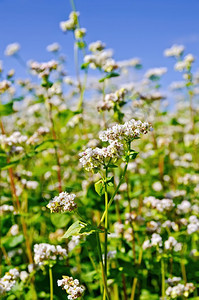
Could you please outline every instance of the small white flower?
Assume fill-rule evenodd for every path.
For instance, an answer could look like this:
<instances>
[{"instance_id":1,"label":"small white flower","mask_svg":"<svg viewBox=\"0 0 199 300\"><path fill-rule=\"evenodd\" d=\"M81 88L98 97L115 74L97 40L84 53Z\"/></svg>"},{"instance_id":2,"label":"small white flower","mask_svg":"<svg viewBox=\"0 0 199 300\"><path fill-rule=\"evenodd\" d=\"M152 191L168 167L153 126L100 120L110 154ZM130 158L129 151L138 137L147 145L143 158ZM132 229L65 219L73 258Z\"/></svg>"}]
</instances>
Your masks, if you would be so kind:
<instances>
[{"instance_id":1,"label":"small white flower","mask_svg":"<svg viewBox=\"0 0 199 300\"><path fill-rule=\"evenodd\" d=\"M57 43L53 43L49 45L48 45L46 49L47 49L48 52L58 52L60 49L60 45Z\"/></svg>"},{"instance_id":2,"label":"small white flower","mask_svg":"<svg viewBox=\"0 0 199 300\"><path fill-rule=\"evenodd\" d=\"M10 234L13 236L17 235L19 232L19 226L16 224L14 224L10 229Z\"/></svg>"},{"instance_id":3,"label":"small white flower","mask_svg":"<svg viewBox=\"0 0 199 300\"><path fill-rule=\"evenodd\" d=\"M75 29L75 30L74 34L76 39L82 39L86 34L86 29L84 28L79 28Z\"/></svg>"},{"instance_id":4,"label":"small white flower","mask_svg":"<svg viewBox=\"0 0 199 300\"><path fill-rule=\"evenodd\" d=\"M94 42L90 44L89 45L89 50L92 52L101 51L107 46L105 44L100 41L95 41L97 42Z\"/></svg>"},{"instance_id":5,"label":"small white flower","mask_svg":"<svg viewBox=\"0 0 199 300\"><path fill-rule=\"evenodd\" d=\"M158 182L154 182L152 185L153 190L157 191L161 191L163 187L162 186L161 182L157 181Z\"/></svg>"},{"instance_id":6,"label":"small white flower","mask_svg":"<svg viewBox=\"0 0 199 300\"><path fill-rule=\"evenodd\" d=\"M5 51L5 55L8 56L12 56L16 54L20 49L20 45L17 43L11 43L13 44L9 44L6 48Z\"/></svg>"}]
</instances>

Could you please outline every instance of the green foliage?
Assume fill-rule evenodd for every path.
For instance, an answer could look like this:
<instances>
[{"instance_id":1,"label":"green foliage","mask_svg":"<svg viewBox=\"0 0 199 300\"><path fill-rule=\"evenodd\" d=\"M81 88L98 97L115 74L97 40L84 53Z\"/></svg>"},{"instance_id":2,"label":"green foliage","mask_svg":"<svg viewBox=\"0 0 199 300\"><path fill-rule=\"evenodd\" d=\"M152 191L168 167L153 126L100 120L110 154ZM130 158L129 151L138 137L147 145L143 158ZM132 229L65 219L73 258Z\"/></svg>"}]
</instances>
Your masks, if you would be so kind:
<instances>
[{"instance_id":1,"label":"green foliage","mask_svg":"<svg viewBox=\"0 0 199 300\"><path fill-rule=\"evenodd\" d=\"M104 77L99 80L99 82L104 82L106 80L111 78L121 76L117 73L115 72L111 72L109 73Z\"/></svg>"}]
</instances>

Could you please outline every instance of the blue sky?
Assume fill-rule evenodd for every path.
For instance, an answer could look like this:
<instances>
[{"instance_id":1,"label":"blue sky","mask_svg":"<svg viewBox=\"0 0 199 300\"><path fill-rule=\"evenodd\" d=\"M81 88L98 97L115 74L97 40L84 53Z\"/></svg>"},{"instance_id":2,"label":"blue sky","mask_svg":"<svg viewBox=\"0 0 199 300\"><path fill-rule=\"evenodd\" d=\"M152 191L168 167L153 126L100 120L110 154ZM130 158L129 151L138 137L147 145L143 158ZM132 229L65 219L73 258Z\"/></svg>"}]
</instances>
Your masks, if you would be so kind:
<instances>
[{"instance_id":1,"label":"blue sky","mask_svg":"<svg viewBox=\"0 0 199 300\"><path fill-rule=\"evenodd\" d=\"M167 66L171 71L165 80L169 81L180 78L179 74L173 73L173 61L164 57L162 53L165 48L170 46L174 43L183 43L186 47L187 53L190 52L199 57L199 0L75 0L77 10L81 12L80 19L81 26L87 28L87 37L86 39L88 43L99 39L105 42L109 48L114 48L115 58L119 60L126 59L133 57L140 57L145 68L163 66ZM6 58L3 53L7 44L18 41L21 45L21 54L24 60L33 59L40 61L46 61L53 56L46 52L46 46L53 42L59 42L62 46L62 51L68 58L67 69L74 74L73 63L73 41L71 33L63 34L59 28L59 22L67 19L71 9L70 0L0 0L0 60L3 60L6 69L15 68L19 76L23 76L24 72L20 66L15 62L13 58Z\"/></svg>"}]
</instances>

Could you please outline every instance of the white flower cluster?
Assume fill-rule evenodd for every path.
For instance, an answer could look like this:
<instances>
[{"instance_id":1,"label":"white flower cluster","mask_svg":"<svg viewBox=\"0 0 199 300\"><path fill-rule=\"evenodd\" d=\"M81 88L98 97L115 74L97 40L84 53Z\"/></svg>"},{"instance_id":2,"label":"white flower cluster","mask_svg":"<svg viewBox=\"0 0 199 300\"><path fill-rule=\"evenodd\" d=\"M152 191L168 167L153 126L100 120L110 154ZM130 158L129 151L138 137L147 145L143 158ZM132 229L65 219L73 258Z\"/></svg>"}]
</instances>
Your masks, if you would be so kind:
<instances>
[{"instance_id":1,"label":"white flower cluster","mask_svg":"<svg viewBox=\"0 0 199 300\"><path fill-rule=\"evenodd\" d=\"M71 30L75 30L77 25L78 25L78 17L80 14L81 13L77 12L74 11L70 13L69 18L67 21L64 21L60 22L60 27L63 32L66 32Z\"/></svg>"},{"instance_id":2,"label":"white flower cluster","mask_svg":"<svg viewBox=\"0 0 199 300\"><path fill-rule=\"evenodd\" d=\"M11 82L7 80L2 80L4 81L0 81L0 93L3 93L7 91L11 86Z\"/></svg>"},{"instance_id":3,"label":"white flower cluster","mask_svg":"<svg viewBox=\"0 0 199 300\"><path fill-rule=\"evenodd\" d=\"M123 145L117 141L111 141L109 146L101 148L95 147L97 148L91 149L93 148L88 148L83 152L78 155L82 158L80 158L80 162L87 171L89 171L95 168L98 168L107 163L111 160L114 162L118 159L123 155Z\"/></svg>"},{"instance_id":4,"label":"white flower cluster","mask_svg":"<svg viewBox=\"0 0 199 300\"><path fill-rule=\"evenodd\" d=\"M120 222L115 222L114 225L114 231L116 235L117 236L118 236L124 232L124 224L123 224Z\"/></svg>"},{"instance_id":5,"label":"white flower cluster","mask_svg":"<svg viewBox=\"0 0 199 300\"><path fill-rule=\"evenodd\" d=\"M74 34L76 39L82 39L86 34L86 29L84 28L79 28L75 29L75 30Z\"/></svg>"},{"instance_id":6,"label":"white flower cluster","mask_svg":"<svg viewBox=\"0 0 199 300\"><path fill-rule=\"evenodd\" d=\"M6 48L5 51L5 55L8 56L12 56L16 54L20 49L20 45L17 43L11 43L13 44L9 44Z\"/></svg>"},{"instance_id":7,"label":"white flower cluster","mask_svg":"<svg viewBox=\"0 0 199 300\"><path fill-rule=\"evenodd\" d=\"M171 48L169 48L164 51L164 55L168 57L174 57L178 58L183 54L184 50L185 49L183 45L178 45L174 44Z\"/></svg>"},{"instance_id":8,"label":"white flower cluster","mask_svg":"<svg viewBox=\"0 0 199 300\"><path fill-rule=\"evenodd\" d=\"M5 205L0 206L0 215L1 215L5 214L3 213L14 212L14 207L11 205L3 204Z\"/></svg>"},{"instance_id":9,"label":"white flower cluster","mask_svg":"<svg viewBox=\"0 0 199 300\"><path fill-rule=\"evenodd\" d=\"M20 132L16 131L14 132L9 136L4 135L0 135L0 144L4 146L11 146L20 145L26 142L28 138L26 135L22 135Z\"/></svg>"},{"instance_id":10,"label":"white flower cluster","mask_svg":"<svg viewBox=\"0 0 199 300\"><path fill-rule=\"evenodd\" d=\"M144 92L145 93L140 93L139 95L141 100L150 101L155 101L163 99L165 99L165 94L164 96L161 92L157 91L152 91L152 90L146 93Z\"/></svg>"},{"instance_id":11,"label":"white flower cluster","mask_svg":"<svg viewBox=\"0 0 199 300\"><path fill-rule=\"evenodd\" d=\"M184 200L179 204L177 206L177 214L185 214L190 212L191 210L191 203L189 201L185 200Z\"/></svg>"},{"instance_id":12,"label":"white flower cluster","mask_svg":"<svg viewBox=\"0 0 199 300\"><path fill-rule=\"evenodd\" d=\"M150 232L154 232L159 233L161 231L160 224L161 226L160 222L156 222L152 220L153 221L148 222L147 225L147 231Z\"/></svg>"},{"instance_id":13,"label":"white flower cluster","mask_svg":"<svg viewBox=\"0 0 199 300\"><path fill-rule=\"evenodd\" d=\"M60 196L55 196L49 203L47 206L51 211L51 213L54 212L70 212L76 209L77 208L77 204L74 201L74 200L76 196L75 194L70 194L66 192L62 192L58 195Z\"/></svg>"},{"instance_id":14,"label":"white flower cluster","mask_svg":"<svg viewBox=\"0 0 199 300\"><path fill-rule=\"evenodd\" d=\"M171 83L169 88L173 91L174 90L179 90L184 88L185 86L185 82L183 81L176 81Z\"/></svg>"},{"instance_id":15,"label":"white flower cluster","mask_svg":"<svg viewBox=\"0 0 199 300\"><path fill-rule=\"evenodd\" d=\"M123 88L120 89L113 93L107 94L105 96L104 101L101 102L98 107L97 107L99 111L109 110L114 107L114 103L119 103L124 101L124 97L127 91Z\"/></svg>"},{"instance_id":16,"label":"white flower cluster","mask_svg":"<svg viewBox=\"0 0 199 300\"><path fill-rule=\"evenodd\" d=\"M199 134L193 134L195 135L191 134L185 134L184 137L184 142L186 146L190 146L190 145L194 144L198 145L199 143Z\"/></svg>"},{"instance_id":17,"label":"white flower cluster","mask_svg":"<svg viewBox=\"0 0 199 300\"><path fill-rule=\"evenodd\" d=\"M45 243L41 243L39 244L35 244L34 247L34 260L36 264L41 265L50 261L51 260L56 260L58 255L60 260L65 258L67 255L66 249L62 248L60 245L54 246L56 245L52 245Z\"/></svg>"},{"instance_id":18,"label":"white flower cluster","mask_svg":"<svg viewBox=\"0 0 199 300\"><path fill-rule=\"evenodd\" d=\"M36 181L30 181L29 179L29 181L25 179L22 179L21 182L25 188L30 189L31 189L35 190L38 186L39 183Z\"/></svg>"},{"instance_id":19,"label":"white flower cluster","mask_svg":"<svg viewBox=\"0 0 199 300\"><path fill-rule=\"evenodd\" d=\"M162 237L158 234L157 233L153 233L151 239L152 240L145 240L142 246L144 250L148 248L150 248L154 246L156 246L161 247L162 245Z\"/></svg>"},{"instance_id":20,"label":"white flower cluster","mask_svg":"<svg viewBox=\"0 0 199 300\"><path fill-rule=\"evenodd\" d=\"M58 52L60 49L60 45L57 43L53 43L49 45L48 45L46 49L47 49L48 52Z\"/></svg>"},{"instance_id":21,"label":"white flower cluster","mask_svg":"<svg viewBox=\"0 0 199 300\"><path fill-rule=\"evenodd\" d=\"M26 281L28 279L29 275L30 274L26 271L21 271L20 274L20 278L22 281Z\"/></svg>"},{"instance_id":22,"label":"white flower cluster","mask_svg":"<svg viewBox=\"0 0 199 300\"><path fill-rule=\"evenodd\" d=\"M166 290L166 295L172 299L179 298L177 297L183 296L187 298L189 295L189 294L193 292L195 288L193 284L194 283L186 283L185 285L180 283L175 286L169 286Z\"/></svg>"},{"instance_id":23,"label":"white flower cluster","mask_svg":"<svg viewBox=\"0 0 199 300\"><path fill-rule=\"evenodd\" d=\"M130 142L131 141L136 138L140 137L141 134L145 134L151 129L151 125L147 122L142 122L139 120L137 121L133 119L130 119L132 120L126 122L122 125L117 124L110 128L105 131L100 132L99 137L102 141L109 141L109 142L117 140L125 140Z\"/></svg>"},{"instance_id":24,"label":"white flower cluster","mask_svg":"<svg viewBox=\"0 0 199 300\"><path fill-rule=\"evenodd\" d=\"M178 183L181 183L179 184L183 183L185 185L191 184L195 184L199 183L199 175L197 174L192 174L188 173L186 174L182 177L179 177L178 179Z\"/></svg>"},{"instance_id":25,"label":"white flower cluster","mask_svg":"<svg viewBox=\"0 0 199 300\"><path fill-rule=\"evenodd\" d=\"M40 141L39 140L40 137L45 135L49 133L50 129L49 131L49 128L45 127L39 127L37 131L28 139L27 144L34 144Z\"/></svg>"},{"instance_id":26,"label":"white flower cluster","mask_svg":"<svg viewBox=\"0 0 199 300\"><path fill-rule=\"evenodd\" d=\"M171 277L173 278L169 278L165 281L171 286L177 285L175 284L179 282L183 279L180 277Z\"/></svg>"},{"instance_id":27,"label":"white flower cluster","mask_svg":"<svg viewBox=\"0 0 199 300\"><path fill-rule=\"evenodd\" d=\"M167 68L163 67L161 68L156 68L150 69L146 72L144 76L149 79L157 79L159 78L167 72Z\"/></svg>"},{"instance_id":28,"label":"white flower cluster","mask_svg":"<svg viewBox=\"0 0 199 300\"><path fill-rule=\"evenodd\" d=\"M155 209L156 209L160 212L169 211L176 205L174 204L172 199L164 199L160 200L155 198L156 197L150 196L149 197L145 197L143 203L148 206L150 206Z\"/></svg>"},{"instance_id":29,"label":"white flower cluster","mask_svg":"<svg viewBox=\"0 0 199 300\"><path fill-rule=\"evenodd\" d=\"M85 56L84 59L84 63L88 63L91 68L94 69L98 68L103 70L106 72L111 72L116 69L118 68L118 66L114 59L112 57L113 54L111 50L103 50L101 51L97 51Z\"/></svg>"},{"instance_id":30,"label":"white flower cluster","mask_svg":"<svg viewBox=\"0 0 199 300\"><path fill-rule=\"evenodd\" d=\"M141 65L141 60L138 58L131 58L133 59L125 60L117 62L118 66L118 67L122 69L122 68L133 67L140 67Z\"/></svg>"},{"instance_id":31,"label":"white flower cluster","mask_svg":"<svg viewBox=\"0 0 199 300\"><path fill-rule=\"evenodd\" d=\"M13 224L15 225L12 225L9 231L12 236L17 236L15 235L19 234L19 226L17 224Z\"/></svg>"},{"instance_id":32,"label":"white flower cluster","mask_svg":"<svg viewBox=\"0 0 199 300\"><path fill-rule=\"evenodd\" d=\"M177 225L175 222L168 220L166 220L162 225L161 227L164 228L169 227L167 228L171 228L175 231L178 231L179 229L178 223Z\"/></svg>"},{"instance_id":33,"label":"white flower cluster","mask_svg":"<svg viewBox=\"0 0 199 300\"><path fill-rule=\"evenodd\" d=\"M185 60L179 61L177 62L174 67L176 71L180 71L181 72L185 70L188 70L191 66L192 64L195 60L194 56L191 54L189 54L185 56L184 59Z\"/></svg>"},{"instance_id":34,"label":"white flower cluster","mask_svg":"<svg viewBox=\"0 0 199 300\"><path fill-rule=\"evenodd\" d=\"M62 287L62 289L66 290L66 291L68 294L68 299L73 300L71 299L76 299L82 296L85 290L85 288L82 284L81 286L78 279L73 279L73 277L66 276L62 276L63 278L62 280L58 280L57 283L58 286Z\"/></svg>"},{"instance_id":35,"label":"white flower cluster","mask_svg":"<svg viewBox=\"0 0 199 300\"><path fill-rule=\"evenodd\" d=\"M111 144L107 147L99 148L97 147L93 149L88 147L84 152L80 153L80 161L85 168L85 169L89 171L95 168L99 168L100 166L105 165L111 161L114 162L122 156L124 149L123 145L117 140L125 140L130 142L134 139L139 137L141 134L146 133L150 130L151 126L147 122L143 123L140 121L136 121L133 119L127 122L122 125L116 125L111 128L107 129L106 131L100 132L99 137L102 141L107 141Z\"/></svg>"},{"instance_id":36,"label":"white flower cluster","mask_svg":"<svg viewBox=\"0 0 199 300\"><path fill-rule=\"evenodd\" d=\"M19 273L17 269L15 268L13 269L11 269L7 272L6 273L0 280L0 295L4 294L6 292L10 291L12 288L16 283L16 281L19 277Z\"/></svg>"},{"instance_id":37,"label":"white flower cluster","mask_svg":"<svg viewBox=\"0 0 199 300\"><path fill-rule=\"evenodd\" d=\"M176 190L174 191L169 191L171 192L167 193L167 197L171 198L175 198L182 197L186 195L186 191L184 190Z\"/></svg>"},{"instance_id":38,"label":"white flower cluster","mask_svg":"<svg viewBox=\"0 0 199 300\"><path fill-rule=\"evenodd\" d=\"M187 230L188 234L191 234L195 232L199 231L199 219L194 215L193 215L189 217L189 225L188 223Z\"/></svg>"},{"instance_id":39,"label":"white flower cluster","mask_svg":"<svg viewBox=\"0 0 199 300\"><path fill-rule=\"evenodd\" d=\"M141 217L143 216L138 215L134 212L130 212L132 213L125 213L125 224L129 224L133 222L136 222L136 224L143 225L145 220L145 218Z\"/></svg>"},{"instance_id":40,"label":"white flower cluster","mask_svg":"<svg viewBox=\"0 0 199 300\"><path fill-rule=\"evenodd\" d=\"M80 237L82 236L77 236L79 235L75 236L72 236L72 238L68 244L68 250L69 252L73 250L79 243L80 241Z\"/></svg>"},{"instance_id":41,"label":"white flower cluster","mask_svg":"<svg viewBox=\"0 0 199 300\"><path fill-rule=\"evenodd\" d=\"M60 228L61 229L57 229L55 232L51 232L49 235L49 239L51 240L60 241L61 240L63 235L64 235L64 230Z\"/></svg>"},{"instance_id":42,"label":"white flower cluster","mask_svg":"<svg viewBox=\"0 0 199 300\"><path fill-rule=\"evenodd\" d=\"M89 50L92 52L102 51L106 46L103 42L98 40L99 41L94 42L89 44Z\"/></svg>"},{"instance_id":43,"label":"white flower cluster","mask_svg":"<svg viewBox=\"0 0 199 300\"><path fill-rule=\"evenodd\" d=\"M177 252L182 250L182 244L177 242L174 237L170 236L168 239L168 240L165 241L164 246L166 250L175 250L173 251Z\"/></svg>"},{"instance_id":44,"label":"white flower cluster","mask_svg":"<svg viewBox=\"0 0 199 300\"><path fill-rule=\"evenodd\" d=\"M44 77L48 77L51 71L56 70L58 66L58 62L54 60L52 60L50 61L41 63L34 61L29 62L29 66L33 74L36 75L36 74L39 75L40 78Z\"/></svg>"}]
</instances>

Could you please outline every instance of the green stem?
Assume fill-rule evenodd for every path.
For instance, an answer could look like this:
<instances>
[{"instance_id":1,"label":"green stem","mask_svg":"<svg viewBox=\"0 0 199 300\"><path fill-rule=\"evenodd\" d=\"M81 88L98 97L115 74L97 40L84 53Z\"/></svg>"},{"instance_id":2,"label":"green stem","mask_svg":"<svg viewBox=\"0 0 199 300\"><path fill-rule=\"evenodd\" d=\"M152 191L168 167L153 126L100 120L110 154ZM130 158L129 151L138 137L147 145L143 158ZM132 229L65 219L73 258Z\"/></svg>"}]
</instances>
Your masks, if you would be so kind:
<instances>
[{"instance_id":1,"label":"green stem","mask_svg":"<svg viewBox=\"0 0 199 300\"><path fill-rule=\"evenodd\" d=\"M121 185L123 181L124 180L128 165L128 161L127 159L126 163L123 173L120 179L119 183L116 188L113 195L112 196L109 202L108 203L108 210L111 205ZM100 226L104 219L106 215L107 211L105 210L100 221L99 227Z\"/></svg>"},{"instance_id":2,"label":"green stem","mask_svg":"<svg viewBox=\"0 0 199 300\"><path fill-rule=\"evenodd\" d=\"M105 209L106 213L105 220L105 274L107 278L107 262L108 246L108 198L107 185L105 182Z\"/></svg>"},{"instance_id":3,"label":"green stem","mask_svg":"<svg viewBox=\"0 0 199 300\"><path fill-rule=\"evenodd\" d=\"M104 268L103 264L102 255L101 246L100 241L99 234L100 233L96 232L97 248L98 249L99 261L101 269L102 274L102 278L104 286L104 293L106 296L107 300L111 300L110 299L108 292L107 281Z\"/></svg>"},{"instance_id":4,"label":"green stem","mask_svg":"<svg viewBox=\"0 0 199 300\"><path fill-rule=\"evenodd\" d=\"M55 126L52 113L52 104L50 104L48 100L50 98L47 98L46 103L46 107L48 111L48 114L51 125L52 136L54 140L53 145L54 145L55 155L56 160L58 168L57 172L57 176L59 185L58 190L59 188L59 193L63 192L62 191L62 186L61 169L61 165L58 150L58 148L55 142L56 140L57 142L57 136L55 130Z\"/></svg>"},{"instance_id":5,"label":"green stem","mask_svg":"<svg viewBox=\"0 0 199 300\"><path fill-rule=\"evenodd\" d=\"M52 268L53 267L49 266L49 272L50 286L50 300L53 300L53 281Z\"/></svg>"},{"instance_id":6,"label":"green stem","mask_svg":"<svg viewBox=\"0 0 199 300\"><path fill-rule=\"evenodd\" d=\"M85 70L84 79L83 86L81 88L80 95L80 99L78 105L78 110L83 110L83 105L84 93L86 88L87 76L87 70Z\"/></svg>"},{"instance_id":7,"label":"green stem","mask_svg":"<svg viewBox=\"0 0 199 300\"><path fill-rule=\"evenodd\" d=\"M136 287L138 279L136 276L133 281L133 283L131 293L131 299L129 300L134 300L135 298ZM141 264L143 251L141 247L141 249L139 254L138 263L139 268Z\"/></svg>"},{"instance_id":8,"label":"green stem","mask_svg":"<svg viewBox=\"0 0 199 300\"><path fill-rule=\"evenodd\" d=\"M165 269L164 260L162 257L161 262L161 269L162 283L162 299L164 300L165 298Z\"/></svg>"},{"instance_id":9,"label":"green stem","mask_svg":"<svg viewBox=\"0 0 199 300\"><path fill-rule=\"evenodd\" d=\"M70 0L70 1L73 11L77 11L76 10L75 4L73 0Z\"/></svg>"}]
</instances>

